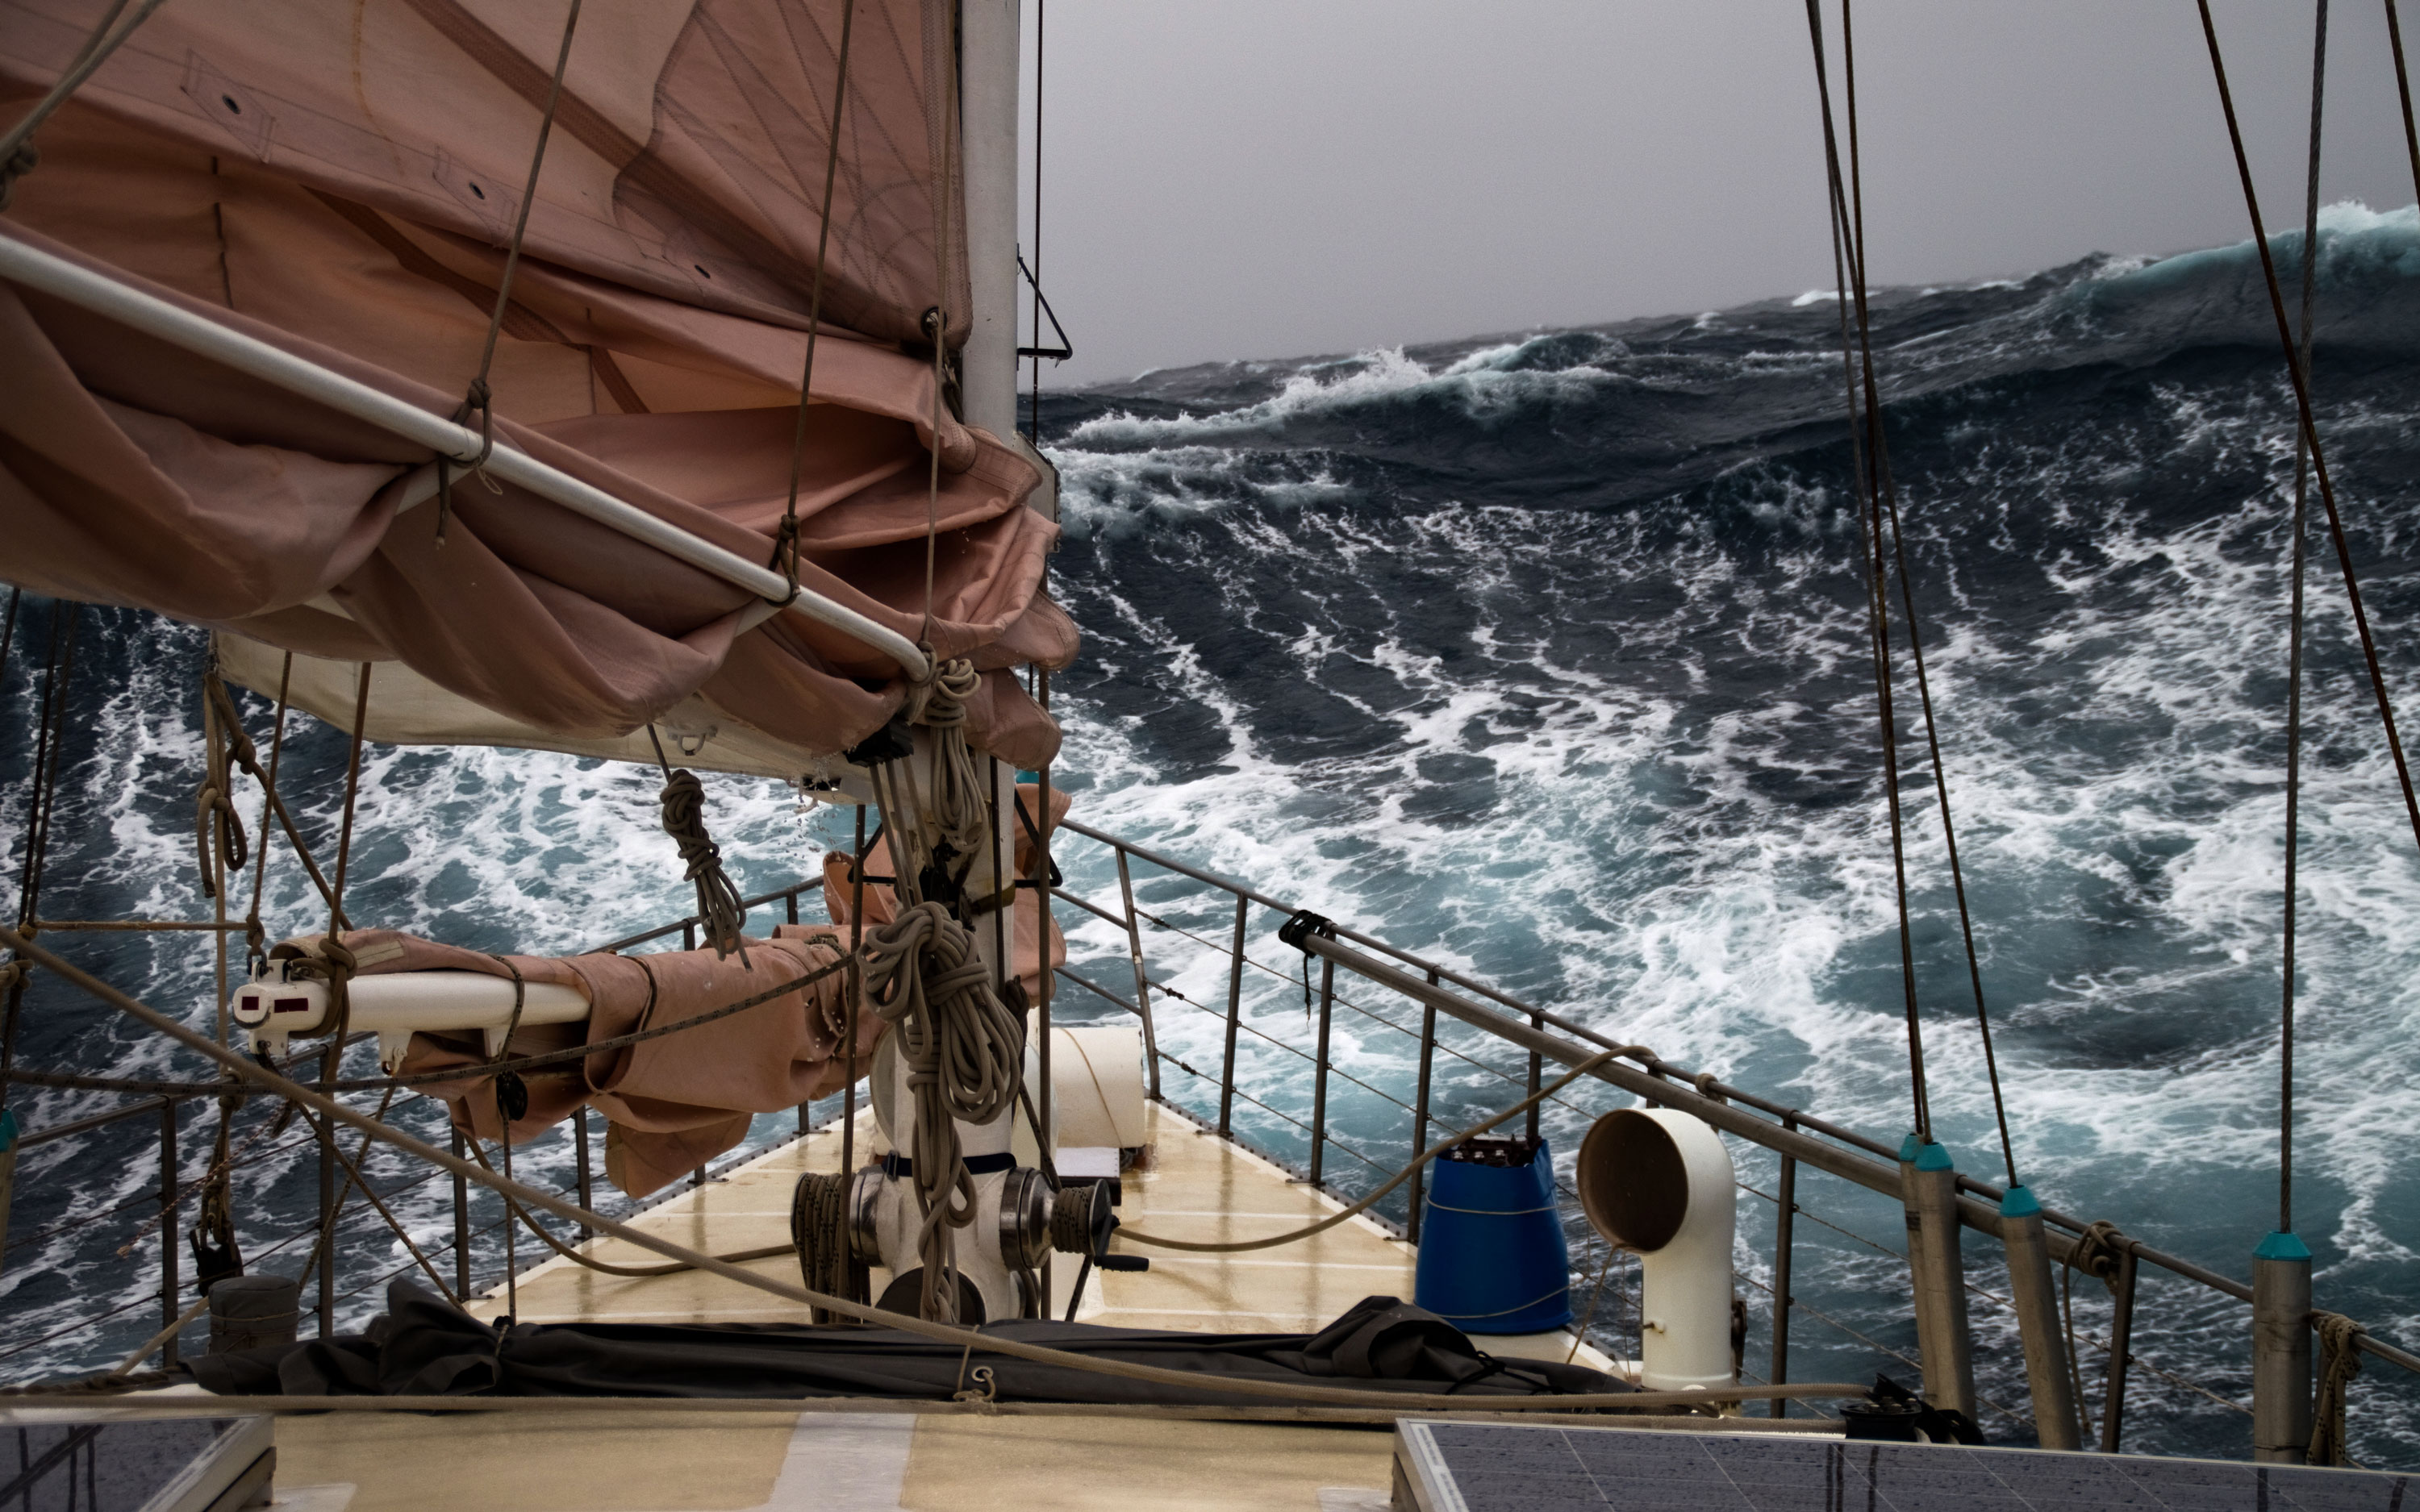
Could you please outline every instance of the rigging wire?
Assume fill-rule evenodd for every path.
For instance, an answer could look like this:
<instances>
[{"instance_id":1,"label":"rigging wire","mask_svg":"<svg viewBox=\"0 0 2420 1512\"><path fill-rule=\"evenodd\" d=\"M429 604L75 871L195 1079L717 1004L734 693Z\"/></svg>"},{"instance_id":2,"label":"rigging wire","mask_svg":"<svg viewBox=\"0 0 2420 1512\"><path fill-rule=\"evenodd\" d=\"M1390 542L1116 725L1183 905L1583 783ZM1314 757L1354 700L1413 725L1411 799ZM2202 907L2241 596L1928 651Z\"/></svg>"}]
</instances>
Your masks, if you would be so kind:
<instances>
[{"instance_id":1,"label":"rigging wire","mask_svg":"<svg viewBox=\"0 0 2420 1512\"><path fill-rule=\"evenodd\" d=\"M2396 69L2399 101L2416 196L2420 196L2420 125L2416 125L2397 10L2397 0L2384 0L2390 44Z\"/></svg>"},{"instance_id":2,"label":"rigging wire","mask_svg":"<svg viewBox=\"0 0 2420 1512\"><path fill-rule=\"evenodd\" d=\"M842 128L845 104L855 0L845 0L837 54L835 89L817 242L812 285L803 369L790 461L787 498L777 538L775 565L783 571L793 599L798 594L798 500L813 376L819 329Z\"/></svg>"},{"instance_id":3,"label":"rigging wire","mask_svg":"<svg viewBox=\"0 0 2420 1512\"><path fill-rule=\"evenodd\" d=\"M2292 1232L2292 1150L2294 1079L2299 814L2303 723L2302 717L2304 645L2306 508L2310 455L2307 437L2298 429L2291 523L2286 797L2283 892L2281 1043L2279 1125L2279 1232ZM2302 248L2300 332L2297 359L2306 385L2311 376L2328 11L2328 0L2316 0L2304 229Z\"/></svg>"},{"instance_id":4,"label":"rigging wire","mask_svg":"<svg viewBox=\"0 0 2420 1512\"><path fill-rule=\"evenodd\" d=\"M2317 432L2314 412L2258 201L2209 0L2196 2L2253 233L2252 240L2259 260L2288 376L2295 396L2298 421L2327 521L2370 683L2416 843L2420 843L2420 792L2416 792L2400 737L2334 490L2334 485Z\"/></svg>"},{"instance_id":5,"label":"rigging wire","mask_svg":"<svg viewBox=\"0 0 2420 1512\"><path fill-rule=\"evenodd\" d=\"M1823 127L1838 297L1840 314L1854 474L1862 496L1858 512L1871 653L1873 656L1895 875L1912 1103L1916 1134L1929 1142L1931 1133L1915 976L1904 853L1904 834L1889 662L1887 594L1880 544L1881 514L1869 457L1879 427L1873 412L1878 402L1869 348L1862 433L1847 301L1854 285L1858 305L1860 332L1869 348L1869 331L1866 329L1861 214L1853 220L1853 207L1861 206L1861 192L1844 188L1823 38L1820 0L1807 1ZM1857 173L1854 74L1850 71L1847 99L1851 177ZM1854 69L1848 27L1850 0L1842 0L1844 67Z\"/></svg>"},{"instance_id":6,"label":"rigging wire","mask_svg":"<svg viewBox=\"0 0 2420 1512\"><path fill-rule=\"evenodd\" d=\"M112 33L110 29L125 8L126 0L114 0L61 76L23 117L0 139L0 210L8 208L16 179L34 169L39 155L30 142L33 134L165 1L146 0L123 27Z\"/></svg>"},{"instance_id":7,"label":"rigging wire","mask_svg":"<svg viewBox=\"0 0 2420 1512\"><path fill-rule=\"evenodd\" d=\"M1979 958L1956 838L1950 795L1912 588L1913 575L1907 555L1872 357L1853 57L1848 0L1843 0L1842 26L1851 148L1851 186L1857 208L1852 266L1855 279L1860 347L1864 366L1872 482L1886 516L1927 744L1944 830L1945 843L1998 1134L2009 1186L2020 1184L1979 965ZM1882 546L1878 527L1876 550Z\"/></svg>"},{"instance_id":8,"label":"rigging wire","mask_svg":"<svg viewBox=\"0 0 2420 1512\"><path fill-rule=\"evenodd\" d=\"M927 658L927 676L939 674L939 659L931 645L937 550L938 507L945 399L947 313L952 285L949 250L954 223L952 214L954 173L952 151L957 137L958 43L956 7L947 8L948 44L940 51L945 62L940 152L937 156L934 200L936 234L937 302L926 317L933 352L933 408L929 455L927 511L924 548L923 622L918 640Z\"/></svg>"},{"instance_id":9,"label":"rigging wire","mask_svg":"<svg viewBox=\"0 0 2420 1512\"><path fill-rule=\"evenodd\" d=\"M477 456L466 465L492 493L503 491L484 471L494 445L492 396L489 380L500 333L511 303L511 293L552 126L555 119L582 0L570 0L556 62L489 325L484 337L479 365L453 419L461 425L474 410L480 415L481 445ZM447 516L451 509L451 471L442 455L438 461L440 512L437 526L437 543L443 544Z\"/></svg>"}]
</instances>

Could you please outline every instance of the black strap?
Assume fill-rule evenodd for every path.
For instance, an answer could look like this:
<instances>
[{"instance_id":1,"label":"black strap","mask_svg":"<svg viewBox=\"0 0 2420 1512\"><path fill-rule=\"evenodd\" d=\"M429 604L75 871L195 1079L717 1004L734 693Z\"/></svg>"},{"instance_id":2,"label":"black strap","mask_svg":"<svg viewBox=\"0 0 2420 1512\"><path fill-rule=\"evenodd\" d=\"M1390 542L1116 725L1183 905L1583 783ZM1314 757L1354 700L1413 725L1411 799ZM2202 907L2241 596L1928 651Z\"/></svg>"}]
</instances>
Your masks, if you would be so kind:
<instances>
[{"instance_id":1,"label":"black strap","mask_svg":"<svg viewBox=\"0 0 2420 1512\"><path fill-rule=\"evenodd\" d=\"M970 1175L978 1176L1003 1172L1013 1169L1016 1164L1013 1152L1002 1151L994 1153L965 1156L962 1161ZM892 1152L884 1154L880 1167L886 1177L896 1180L911 1179L914 1174L914 1163L912 1159Z\"/></svg>"}]
</instances>

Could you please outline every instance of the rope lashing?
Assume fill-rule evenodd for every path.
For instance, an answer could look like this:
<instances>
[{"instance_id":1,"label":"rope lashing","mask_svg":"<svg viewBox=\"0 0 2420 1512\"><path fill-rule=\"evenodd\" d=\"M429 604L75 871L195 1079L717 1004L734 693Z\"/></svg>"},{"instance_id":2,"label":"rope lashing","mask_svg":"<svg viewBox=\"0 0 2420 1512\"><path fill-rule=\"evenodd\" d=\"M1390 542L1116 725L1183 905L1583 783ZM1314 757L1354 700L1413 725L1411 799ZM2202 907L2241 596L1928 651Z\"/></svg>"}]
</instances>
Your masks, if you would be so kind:
<instances>
[{"instance_id":1,"label":"rope lashing","mask_svg":"<svg viewBox=\"0 0 2420 1512\"><path fill-rule=\"evenodd\" d=\"M1330 919L1309 909L1295 911L1280 927L1279 936L1281 944L1303 951L1302 967L1303 996L1306 1018L1310 1016L1312 1005L1309 964L1311 954L1306 942L1312 935L1333 940L1336 936L1336 927Z\"/></svg>"},{"instance_id":2,"label":"rope lashing","mask_svg":"<svg viewBox=\"0 0 2420 1512\"><path fill-rule=\"evenodd\" d=\"M2348 1384L2362 1369L2354 1339L2367 1331L2350 1317L2316 1309L2311 1316L2320 1337L2321 1358L2312 1435L2305 1457L2310 1464L2343 1466L2352 1464L2347 1453L2346 1408Z\"/></svg>"},{"instance_id":3,"label":"rope lashing","mask_svg":"<svg viewBox=\"0 0 2420 1512\"><path fill-rule=\"evenodd\" d=\"M955 1320L957 1284L954 1234L974 1222L977 1206L973 1180L965 1168L957 1122L982 1126L1008 1110L1020 1081L1024 1026L994 993L989 969L976 953L972 933L938 903L924 901L867 934L861 954L867 1004L894 1031L897 1052L906 1064L913 1115L913 1187L922 1218L917 1248L923 1267L921 1315L939 1321Z\"/></svg>"},{"instance_id":4,"label":"rope lashing","mask_svg":"<svg viewBox=\"0 0 2420 1512\"><path fill-rule=\"evenodd\" d=\"M2129 1242L2113 1222L2101 1220L2092 1223L2077 1237L2065 1262L2068 1267L2096 1277L2114 1289L2120 1257Z\"/></svg>"},{"instance_id":5,"label":"rope lashing","mask_svg":"<svg viewBox=\"0 0 2420 1512\"><path fill-rule=\"evenodd\" d=\"M2117 1291L2120 1258L2131 1242L2110 1220L2099 1220L2088 1225L2072 1244L2060 1271L2059 1299L2070 1380L2084 1436L2090 1440L2095 1432L2085 1389L2072 1303L2072 1276L2079 1272L2100 1279L2113 1294Z\"/></svg>"},{"instance_id":6,"label":"rope lashing","mask_svg":"<svg viewBox=\"0 0 2420 1512\"><path fill-rule=\"evenodd\" d=\"M204 736L206 773L195 797L195 828L200 891L206 899L218 896L216 859L227 871L240 871L248 861L249 848L245 827L233 804L233 770L239 767L257 778L258 764L254 746L243 727L217 669L213 666L204 673Z\"/></svg>"}]
</instances>

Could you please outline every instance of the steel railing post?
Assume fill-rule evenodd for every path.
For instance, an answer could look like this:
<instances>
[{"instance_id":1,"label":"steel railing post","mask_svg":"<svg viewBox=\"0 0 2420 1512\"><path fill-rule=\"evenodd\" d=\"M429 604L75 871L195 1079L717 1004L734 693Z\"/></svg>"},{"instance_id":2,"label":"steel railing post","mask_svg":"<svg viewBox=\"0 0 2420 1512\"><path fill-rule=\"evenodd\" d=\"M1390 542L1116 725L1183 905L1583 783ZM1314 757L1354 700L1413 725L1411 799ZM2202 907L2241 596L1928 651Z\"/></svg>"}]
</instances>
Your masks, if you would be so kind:
<instances>
[{"instance_id":1,"label":"steel railing post","mask_svg":"<svg viewBox=\"0 0 2420 1512\"><path fill-rule=\"evenodd\" d=\"M319 1252L317 1273L318 1293L316 1309L320 1338L333 1336L335 1302L336 1237L333 1231L335 1202L336 1136L334 1121L331 1117L317 1119L318 1141L318 1200Z\"/></svg>"},{"instance_id":2,"label":"steel railing post","mask_svg":"<svg viewBox=\"0 0 2420 1512\"><path fill-rule=\"evenodd\" d=\"M799 912L798 889L794 887L783 895L787 923L794 926L799 922ZM802 1136L810 1133L812 1126L811 1102L802 1102L797 1106L798 1131ZM583 1195L582 1207L590 1206ZM582 1133L584 1138L585 1130L583 1119Z\"/></svg>"},{"instance_id":3,"label":"steel railing post","mask_svg":"<svg viewBox=\"0 0 2420 1512\"><path fill-rule=\"evenodd\" d=\"M471 1295L471 1227L466 1178L458 1170L452 1180L456 1286L457 1296L468 1303ZM465 1156L464 1140L458 1129L449 1129L451 1152L458 1161Z\"/></svg>"},{"instance_id":4,"label":"steel railing post","mask_svg":"<svg viewBox=\"0 0 2420 1512\"><path fill-rule=\"evenodd\" d=\"M182 1310L179 1304L178 1227L178 1103L170 1099L162 1105L160 1208L163 1246L162 1301L163 1327L173 1326ZM163 1344L162 1367L173 1367L178 1362L178 1340L172 1332Z\"/></svg>"},{"instance_id":5,"label":"steel railing post","mask_svg":"<svg viewBox=\"0 0 2420 1512\"><path fill-rule=\"evenodd\" d=\"M1903 1194L1925 1398L1933 1407L1954 1409L1973 1418L1977 1409L1968 1313L1964 1286L1955 1169L1943 1146L1909 1135L1902 1154Z\"/></svg>"},{"instance_id":6,"label":"steel railing post","mask_svg":"<svg viewBox=\"0 0 2420 1512\"><path fill-rule=\"evenodd\" d=\"M1797 1162L1786 1154L1780 1158L1774 1267L1771 1382L1776 1385L1787 1383L1789 1333L1791 1317ZM1776 1397L1769 1409L1771 1418L1785 1416L1786 1401ZM1784 1128L1795 1128L1794 1120L1784 1119Z\"/></svg>"},{"instance_id":7,"label":"steel railing post","mask_svg":"<svg viewBox=\"0 0 2420 1512\"><path fill-rule=\"evenodd\" d=\"M1135 988L1135 999L1143 1035L1149 1095L1155 1101L1161 1099L1160 1071L1138 912L1135 904L1127 852L1120 845L1114 852L1123 902Z\"/></svg>"},{"instance_id":8,"label":"steel railing post","mask_svg":"<svg viewBox=\"0 0 2420 1512\"><path fill-rule=\"evenodd\" d=\"M574 1110L573 1118L577 1167L577 1196L582 1210L594 1211L593 1180L591 1164L591 1137L587 1118L588 1107L584 1103ZM578 1227L579 1240L585 1242L593 1238L593 1229L583 1221Z\"/></svg>"},{"instance_id":9,"label":"steel railing post","mask_svg":"<svg viewBox=\"0 0 2420 1512\"><path fill-rule=\"evenodd\" d=\"M2297 1464L2304 1462L2314 1418L2311 1327L2313 1263L2310 1252L2295 1233L2281 1230L2271 1232L2255 1251L2252 1346L2253 1351L2254 1459L2258 1462Z\"/></svg>"},{"instance_id":10,"label":"steel railing post","mask_svg":"<svg viewBox=\"0 0 2420 1512\"><path fill-rule=\"evenodd\" d=\"M1222 1139L1232 1135L1232 1112L1234 1089L1236 1047L1239 1026L1249 900L1239 894L1236 899L1236 913L1233 930L1231 972L1228 989L1228 1015L1225 1028L1218 1132Z\"/></svg>"},{"instance_id":11,"label":"steel railing post","mask_svg":"<svg viewBox=\"0 0 2420 1512\"><path fill-rule=\"evenodd\" d=\"M1430 1113L1435 1036L1435 1009L1424 1003L1419 1045L1419 1066L1410 1147L1415 1158L1426 1148ZM1405 1239L1416 1245L1420 1237L1424 1202L1425 1166L1414 1172L1409 1190ZM1430 981L1435 982L1435 972L1429 973Z\"/></svg>"},{"instance_id":12,"label":"steel railing post","mask_svg":"<svg viewBox=\"0 0 2420 1512\"><path fill-rule=\"evenodd\" d=\"M684 922L682 929L684 949L692 950L697 949L696 920L692 919Z\"/></svg>"},{"instance_id":13,"label":"steel railing post","mask_svg":"<svg viewBox=\"0 0 2420 1512\"><path fill-rule=\"evenodd\" d=\"M1999 1210L2004 1255L2009 1272L2009 1297L2018 1316L2032 1410L2040 1447L2050 1450L2073 1451L2082 1449L2079 1412L2040 1206L2027 1186L2012 1184Z\"/></svg>"},{"instance_id":14,"label":"steel railing post","mask_svg":"<svg viewBox=\"0 0 2420 1512\"><path fill-rule=\"evenodd\" d=\"M1314 1098L1311 1133L1311 1147L1308 1175L1310 1183L1315 1187L1322 1183L1330 1051L1334 964L1324 959L1321 975L1316 1039Z\"/></svg>"},{"instance_id":15,"label":"steel railing post","mask_svg":"<svg viewBox=\"0 0 2420 1512\"><path fill-rule=\"evenodd\" d=\"M2130 1246L2119 1252L2114 1299L2111 1341L2099 1451L2107 1454L2119 1453L2131 1344L2131 1335L2138 1260Z\"/></svg>"},{"instance_id":16,"label":"steel railing post","mask_svg":"<svg viewBox=\"0 0 2420 1512\"><path fill-rule=\"evenodd\" d=\"M1543 1057L1537 1049L1532 1048L1528 1056L1525 1096L1536 1097L1542 1086ZM1531 1104L1526 1117L1526 1130L1528 1136L1533 1142L1540 1138L1543 1106L1541 1103ZM1534 1012L1530 1016L1531 1027L1543 1033L1544 1026L1543 1016Z\"/></svg>"}]
</instances>

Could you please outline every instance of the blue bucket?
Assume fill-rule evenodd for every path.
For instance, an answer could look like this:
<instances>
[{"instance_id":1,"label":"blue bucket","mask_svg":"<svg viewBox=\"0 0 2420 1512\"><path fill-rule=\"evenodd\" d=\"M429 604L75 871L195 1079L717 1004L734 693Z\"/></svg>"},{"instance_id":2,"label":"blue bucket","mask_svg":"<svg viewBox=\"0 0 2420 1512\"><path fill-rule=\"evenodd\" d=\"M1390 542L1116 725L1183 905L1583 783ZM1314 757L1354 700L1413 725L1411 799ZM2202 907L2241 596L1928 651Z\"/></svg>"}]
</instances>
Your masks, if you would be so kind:
<instances>
[{"instance_id":1,"label":"blue bucket","mask_svg":"<svg viewBox=\"0 0 2420 1512\"><path fill-rule=\"evenodd\" d=\"M1423 1213L1416 1267L1416 1304L1473 1335L1520 1335L1557 1329L1571 1323L1568 1252L1557 1205L1551 1154L1544 1139L1474 1139L1436 1159Z\"/></svg>"}]
</instances>

